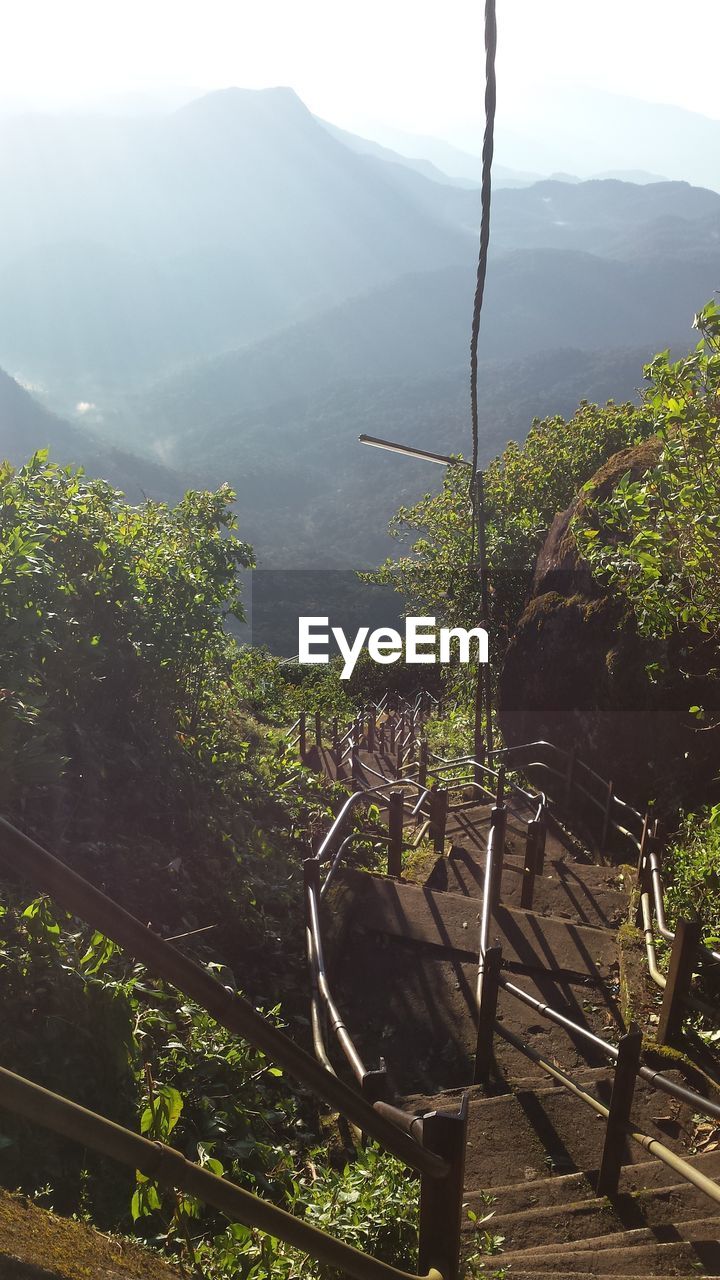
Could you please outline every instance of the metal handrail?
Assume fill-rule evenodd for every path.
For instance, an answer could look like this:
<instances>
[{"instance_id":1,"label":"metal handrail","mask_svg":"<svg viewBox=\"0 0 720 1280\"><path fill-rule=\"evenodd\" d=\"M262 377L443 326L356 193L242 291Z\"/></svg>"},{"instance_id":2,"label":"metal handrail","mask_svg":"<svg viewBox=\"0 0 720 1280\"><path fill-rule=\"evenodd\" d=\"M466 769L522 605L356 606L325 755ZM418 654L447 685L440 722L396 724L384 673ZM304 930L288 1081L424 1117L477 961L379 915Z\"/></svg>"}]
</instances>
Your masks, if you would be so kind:
<instances>
[{"instance_id":1,"label":"metal handrail","mask_svg":"<svg viewBox=\"0 0 720 1280\"><path fill-rule=\"evenodd\" d=\"M222 1026L252 1043L288 1073L416 1171L442 1176L439 1158L417 1148L415 1144L382 1117L351 1087L329 1073L315 1058L276 1027L241 996L227 988L196 962L158 935L25 834L0 817L0 860L42 893L48 894L62 907L122 947L156 977L166 981L202 1006Z\"/></svg>"},{"instance_id":2,"label":"metal handrail","mask_svg":"<svg viewBox=\"0 0 720 1280\"><path fill-rule=\"evenodd\" d=\"M608 815L608 824L619 834L627 838L640 855L644 856L644 837L647 821L634 806L623 800L612 791L608 799L608 794L611 784L581 759L545 740L495 750L493 756L502 756L539 749L548 749L568 762L572 759L575 768L582 769L603 787L605 799L594 795L573 778L572 789L578 791L594 806ZM645 942L650 976L657 986L665 986L663 977L658 968L653 939L653 907L659 935L672 946L676 933L668 927L665 913L662 871L656 849L650 849L648 856L649 879L652 892L652 904L649 915L644 920ZM562 780L564 775L542 760L526 761L524 768L543 768ZM698 951L713 963L720 963L720 952L700 942ZM639 833L612 816L608 803L619 808L627 815L625 821L640 828ZM687 1001L700 1012L714 1013L711 1006L691 994Z\"/></svg>"},{"instance_id":3,"label":"metal handrail","mask_svg":"<svg viewBox=\"0 0 720 1280\"><path fill-rule=\"evenodd\" d=\"M568 1034L580 1036L589 1042L609 1059L616 1061L619 1055L617 1046L604 1040L593 1032L556 1010L551 1005L539 1000L510 981L502 973L498 980L500 987L512 997L533 1009L536 1013L563 1028ZM700 1112L713 1119L720 1119L720 1103L715 1103L694 1091L683 1086L647 1066L640 1066L638 1075L657 1090L674 1097L694 1107L695 1111Z\"/></svg>"},{"instance_id":4,"label":"metal handrail","mask_svg":"<svg viewBox=\"0 0 720 1280\"><path fill-rule=\"evenodd\" d=\"M411 1274L375 1258L331 1236L305 1219L299 1218L222 1177L189 1161L176 1149L138 1135L114 1122L5 1069L0 1067L0 1104L25 1118L140 1172L150 1180L184 1191L246 1226L257 1228L285 1242L359 1280L418 1280ZM438 1270L430 1269L423 1280L444 1280Z\"/></svg>"},{"instance_id":5,"label":"metal handrail","mask_svg":"<svg viewBox=\"0 0 720 1280\"><path fill-rule=\"evenodd\" d=\"M716 1203L720 1203L720 1187L658 1140L633 1127L630 1122L620 1122L620 1127L625 1134L682 1177L703 1192ZM603 1118L610 1120L610 1109L579 1086L557 1066L551 1063L507 1027L496 1021L495 1029L499 1035L520 1052L540 1066L544 1071Z\"/></svg>"},{"instance_id":6,"label":"metal handrail","mask_svg":"<svg viewBox=\"0 0 720 1280\"><path fill-rule=\"evenodd\" d=\"M649 866L655 911L659 933L671 945L675 939L675 934L667 925L664 907L664 889L662 877L662 870L656 850L651 848L648 855ZM701 943L701 948L709 959L720 963L720 954Z\"/></svg>"}]
</instances>

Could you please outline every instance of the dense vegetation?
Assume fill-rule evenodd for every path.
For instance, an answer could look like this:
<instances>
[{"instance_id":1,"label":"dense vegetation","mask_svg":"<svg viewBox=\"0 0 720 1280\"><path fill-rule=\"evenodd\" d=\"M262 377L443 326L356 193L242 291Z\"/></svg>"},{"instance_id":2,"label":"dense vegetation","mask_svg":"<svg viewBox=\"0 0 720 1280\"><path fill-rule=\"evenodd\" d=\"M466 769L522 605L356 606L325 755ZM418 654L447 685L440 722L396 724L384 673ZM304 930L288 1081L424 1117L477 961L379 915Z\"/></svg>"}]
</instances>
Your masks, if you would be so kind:
<instances>
[{"instance_id":1,"label":"dense vegetation","mask_svg":"<svg viewBox=\"0 0 720 1280\"><path fill-rule=\"evenodd\" d=\"M317 823L327 818L331 791L292 760L272 724L290 721L298 694L282 680L278 662L252 650L239 652L223 626L229 614L241 615L236 568L251 563L250 549L231 532L231 492L189 493L174 509L154 502L131 508L114 489L36 456L17 472L6 466L0 477L1 646L3 679L0 746L4 812L160 931L175 938L234 987L241 973L244 989L278 1021L278 988L302 1037L305 996L301 976L301 859ZM192 1158L319 1218L347 1200L346 1230L373 1243L381 1223L362 1214L354 1186L374 1186L375 1168L371 1151L354 1170L313 1172L318 1121L310 1101L294 1093L262 1055L217 1029L210 1018L156 981L92 928L69 919L15 878L1 888L0 929L6 1004L0 1048L3 1064L151 1136L169 1138ZM2 1181L31 1191L64 1212L78 1212L106 1228L140 1231L152 1241L174 1244L201 1261L207 1275L248 1274L274 1256L274 1274L298 1265L291 1254L143 1181L138 1182L74 1147L7 1116L3 1117ZM383 1179L396 1178L398 1215L387 1249L407 1248L407 1225L415 1200L411 1186L384 1161Z\"/></svg>"},{"instance_id":2,"label":"dense vegetation","mask_svg":"<svg viewBox=\"0 0 720 1280\"><path fill-rule=\"evenodd\" d=\"M539 551L555 514L568 506L581 486L609 456L649 434L653 427L645 410L631 404L598 406L583 402L571 418L554 417L534 421L523 445L513 442L485 468L484 497L488 564L492 565L490 629L495 645L494 660L497 665L523 607ZM448 468L440 495L428 495L412 507L400 509L392 521L392 531L399 540L414 537L407 554L386 561L372 579L395 585L413 613L434 612L447 624L475 625L481 609L472 520L472 504L467 468L457 466Z\"/></svg>"}]
</instances>

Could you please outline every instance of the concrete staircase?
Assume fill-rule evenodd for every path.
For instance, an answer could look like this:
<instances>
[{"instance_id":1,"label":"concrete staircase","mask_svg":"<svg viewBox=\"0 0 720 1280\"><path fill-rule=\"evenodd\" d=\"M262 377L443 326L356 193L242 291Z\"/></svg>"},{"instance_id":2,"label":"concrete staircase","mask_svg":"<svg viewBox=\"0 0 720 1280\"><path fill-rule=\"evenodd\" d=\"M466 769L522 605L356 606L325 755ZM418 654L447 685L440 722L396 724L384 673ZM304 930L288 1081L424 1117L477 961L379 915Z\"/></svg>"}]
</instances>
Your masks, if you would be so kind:
<instances>
[{"instance_id":1,"label":"concrete staircase","mask_svg":"<svg viewBox=\"0 0 720 1280\"><path fill-rule=\"evenodd\" d=\"M333 987L358 1047L372 1065L382 1056L402 1104L410 1111L455 1107L469 1086L469 1130L466 1169L466 1251L489 1276L499 1273L513 1280L534 1276L720 1276L720 1210L708 1197L636 1144L629 1141L617 1196L597 1197L595 1182L603 1147L605 1122L521 1052L496 1035L494 1073L488 1089L471 1085L474 1050L478 935L490 807L476 805L452 811L448 824L449 850L412 882L358 871L344 871L328 906L334 917ZM525 824L530 814L511 802L500 901L491 928L512 981L614 1044L624 1032L619 993L620 973L617 928L628 915L629 888L619 868L598 865L548 834L544 872L537 880L532 911L520 909ZM500 990L498 1020L607 1106L613 1081L605 1056L581 1036L573 1036ZM720 1177L720 1149L694 1154L696 1120L688 1106L638 1081L632 1113L633 1122L713 1179ZM687 1084L680 1059L663 1066L664 1074Z\"/></svg>"}]
</instances>

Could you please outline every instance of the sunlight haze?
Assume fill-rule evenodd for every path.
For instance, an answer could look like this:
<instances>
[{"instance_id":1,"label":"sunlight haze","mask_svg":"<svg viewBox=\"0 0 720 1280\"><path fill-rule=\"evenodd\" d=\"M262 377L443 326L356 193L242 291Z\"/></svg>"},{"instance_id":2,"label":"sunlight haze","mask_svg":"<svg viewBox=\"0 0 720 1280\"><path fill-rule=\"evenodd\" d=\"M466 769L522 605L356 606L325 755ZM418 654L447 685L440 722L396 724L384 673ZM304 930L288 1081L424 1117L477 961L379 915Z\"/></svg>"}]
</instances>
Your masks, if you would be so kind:
<instances>
[{"instance_id":1,"label":"sunlight haze","mask_svg":"<svg viewBox=\"0 0 720 1280\"><path fill-rule=\"evenodd\" d=\"M7 110L104 105L116 110L175 104L209 90L234 85L255 88L284 84L292 86L312 110L344 126L359 129L377 121L406 131L435 134L466 148L473 139L478 150L482 100L482 3L452 0L443 5L396 0L391 4L370 0L360 8L330 0L278 0L265 6L232 0L209 0L202 6L187 0L126 0L122 5L102 0L27 0L21 5L6 5L0 54L0 107ZM624 3L612 0L601 7L565 0L539 5L536 0L501 0L498 6L500 114L509 124L531 112L535 91L581 85L720 117L714 61L720 35L720 9L715 0L690 0L679 22L677 6L665 0Z\"/></svg>"}]
</instances>

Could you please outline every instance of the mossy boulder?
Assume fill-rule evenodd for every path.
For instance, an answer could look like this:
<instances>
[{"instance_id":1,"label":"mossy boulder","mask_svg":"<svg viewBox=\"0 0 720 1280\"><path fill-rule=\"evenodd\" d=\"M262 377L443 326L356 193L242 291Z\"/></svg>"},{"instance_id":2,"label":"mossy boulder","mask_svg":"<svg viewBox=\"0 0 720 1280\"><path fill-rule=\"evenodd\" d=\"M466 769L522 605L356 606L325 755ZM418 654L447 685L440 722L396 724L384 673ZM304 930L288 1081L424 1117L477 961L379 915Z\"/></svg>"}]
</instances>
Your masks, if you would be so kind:
<instances>
[{"instance_id":1,"label":"mossy boulder","mask_svg":"<svg viewBox=\"0 0 720 1280\"><path fill-rule=\"evenodd\" d=\"M655 799L662 813L705 799L719 768L718 750L699 729L688 708L694 703L706 706L716 694L705 680L686 678L691 639L682 635L655 640L639 636L629 601L598 584L578 551L572 524L591 494L606 498L626 471L639 478L658 458L659 445L652 439L614 455L594 476L587 491L555 518L537 562L531 593L500 675L499 709L502 731L509 746L545 738L566 750L572 749L606 779L614 780L618 793L640 807Z\"/></svg>"},{"instance_id":2,"label":"mossy boulder","mask_svg":"<svg viewBox=\"0 0 720 1280\"><path fill-rule=\"evenodd\" d=\"M145 1249L138 1243L98 1233L88 1226L44 1210L22 1197L0 1190L0 1280L129 1280L182 1280L186 1273L183 1269L170 1266L155 1253Z\"/></svg>"}]
</instances>

